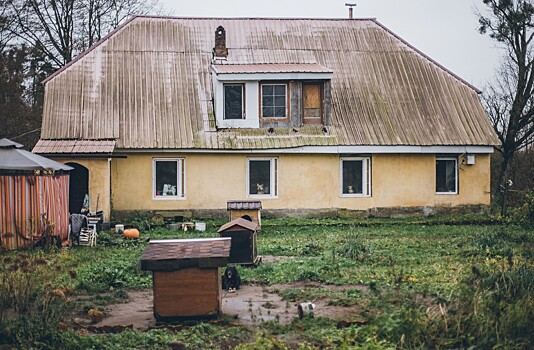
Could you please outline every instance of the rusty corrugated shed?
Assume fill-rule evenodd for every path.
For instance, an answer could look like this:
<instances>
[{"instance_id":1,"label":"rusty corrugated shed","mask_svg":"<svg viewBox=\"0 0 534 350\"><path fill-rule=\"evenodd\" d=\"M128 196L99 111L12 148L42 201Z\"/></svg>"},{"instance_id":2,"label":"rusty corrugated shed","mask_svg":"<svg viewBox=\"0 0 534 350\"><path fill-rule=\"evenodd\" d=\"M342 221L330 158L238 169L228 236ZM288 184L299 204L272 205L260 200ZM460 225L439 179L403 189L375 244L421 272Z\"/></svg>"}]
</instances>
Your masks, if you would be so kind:
<instances>
[{"instance_id":1,"label":"rusty corrugated shed","mask_svg":"<svg viewBox=\"0 0 534 350\"><path fill-rule=\"evenodd\" d=\"M123 149L263 149L318 145L495 145L499 143L483 109L475 89L407 44L374 20L284 19L215 19L136 17L47 81L41 139L117 139L116 147ZM326 134L319 128L302 128L295 133L291 130L278 130L272 135L263 130L216 130L212 99L211 68L215 29L221 25L225 28L228 51L227 64L266 65L318 65L332 69L331 126Z\"/></svg>"}]
</instances>

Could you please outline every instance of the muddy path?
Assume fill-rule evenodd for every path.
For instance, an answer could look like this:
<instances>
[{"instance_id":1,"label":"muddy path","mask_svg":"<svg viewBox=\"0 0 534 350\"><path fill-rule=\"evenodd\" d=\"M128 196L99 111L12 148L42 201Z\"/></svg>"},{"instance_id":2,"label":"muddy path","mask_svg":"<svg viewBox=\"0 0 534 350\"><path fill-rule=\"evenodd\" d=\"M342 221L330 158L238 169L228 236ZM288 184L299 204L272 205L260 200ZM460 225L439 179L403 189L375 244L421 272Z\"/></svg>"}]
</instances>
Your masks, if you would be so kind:
<instances>
[{"instance_id":1,"label":"muddy path","mask_svg":"<svg viewBox=\"0 0 534 350\"><path fill-rule=\"evenodd\" d=\"M284 324L289 323L298 316L297 311L297 303L311 301L316 305L314 312L315 316L321 316L336 319L350 319L358 316L361 311L360 305L345 306L329 305L329 298L314 300L299 300L292 302L283 300L278 293L288 288L296 289L319 288L335 291L344 290L351 288L365 289L365 286L338 286L324 285L317 283L306 283L301 282L288 284L277 284L269 286L251 285L244 285L238 290L232 293L223 290L222 303L222 313L231 318L235 318L235 323L244 325L253 328L263 322L274 321ZM153 314L153 296L151 288L144 290L128 292L128 301L124 303L112 304L106 307L106 317L94 325L95 327L112 326L125 326L132 325L135 330L146 330L156 325Z\"/></svg>"}]
</instances>

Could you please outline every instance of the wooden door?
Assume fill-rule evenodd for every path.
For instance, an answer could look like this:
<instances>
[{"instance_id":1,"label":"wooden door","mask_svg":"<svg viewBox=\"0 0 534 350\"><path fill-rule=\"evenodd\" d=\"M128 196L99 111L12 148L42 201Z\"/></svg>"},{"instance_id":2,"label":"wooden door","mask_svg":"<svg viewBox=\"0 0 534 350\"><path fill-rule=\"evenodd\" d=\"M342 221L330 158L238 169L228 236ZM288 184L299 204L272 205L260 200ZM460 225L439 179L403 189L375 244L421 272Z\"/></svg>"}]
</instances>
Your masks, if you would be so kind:
<instances>
[{"instance_id":1,"label":"wooden door","mask_svg":"<svg viewBox=\"0 0 534 350\"><path fill-rule=\"evenodd\" d=\"M304 83L303 86L303 124L321 124L322 122L323 109L322 106L322 83Z\"/></svg>"}]
</instances>

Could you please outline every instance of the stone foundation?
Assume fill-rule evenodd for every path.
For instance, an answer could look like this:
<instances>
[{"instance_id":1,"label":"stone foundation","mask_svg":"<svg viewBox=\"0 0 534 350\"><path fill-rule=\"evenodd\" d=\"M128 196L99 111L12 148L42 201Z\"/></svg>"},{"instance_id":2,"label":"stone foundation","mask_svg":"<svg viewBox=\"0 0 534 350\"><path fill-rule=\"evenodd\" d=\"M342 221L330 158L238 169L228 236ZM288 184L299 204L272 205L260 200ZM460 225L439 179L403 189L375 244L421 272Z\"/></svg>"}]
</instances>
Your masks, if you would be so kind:
<instances>
[{"instance_id":1,"label":"stone foundation","mask_svg":"<svg viewBox=\"0 0 534 350\"><path fill-rule=\"evenodd\" d=\"M397 207L373 208L366 210L350 210L342 208L318 209L263 209L261 212L262 218L320 218L370 218L374 217L381 218L429 217L436 215L480 214L488 214L490 208L486 205L463 205L465 206L429 207L425 206L421 207ZM173 218L177 216L182 216L184 221L206 219L229 220L230 216L226 209L189 209L191 210L171 211L164 211L160 210L150 211L112 211L112 222L121 221L138 217L152 217L156 215L161 215L165 218Z\"/></svg>"}]
</instances>

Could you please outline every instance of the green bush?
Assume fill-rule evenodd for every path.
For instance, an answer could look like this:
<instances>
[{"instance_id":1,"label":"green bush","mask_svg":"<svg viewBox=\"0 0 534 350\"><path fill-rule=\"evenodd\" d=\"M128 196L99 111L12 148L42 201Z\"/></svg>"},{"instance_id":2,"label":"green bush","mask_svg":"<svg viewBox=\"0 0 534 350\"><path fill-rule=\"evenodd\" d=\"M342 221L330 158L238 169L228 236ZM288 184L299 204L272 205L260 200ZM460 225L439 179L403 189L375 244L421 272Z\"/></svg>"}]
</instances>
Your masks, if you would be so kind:
<instances>
[{"instance_id":1,"label":"green bush","mask_svg":"<svg viewBox=\"0 0 534 350\"><path fill-rule=\"evenodd\" d=\"M509 210L508 221L509 222L526 226L530 227L534 227L534 192L529 192L525 195L523 203L519 206L515 208Z\"/></svg>"}]
</instances>

